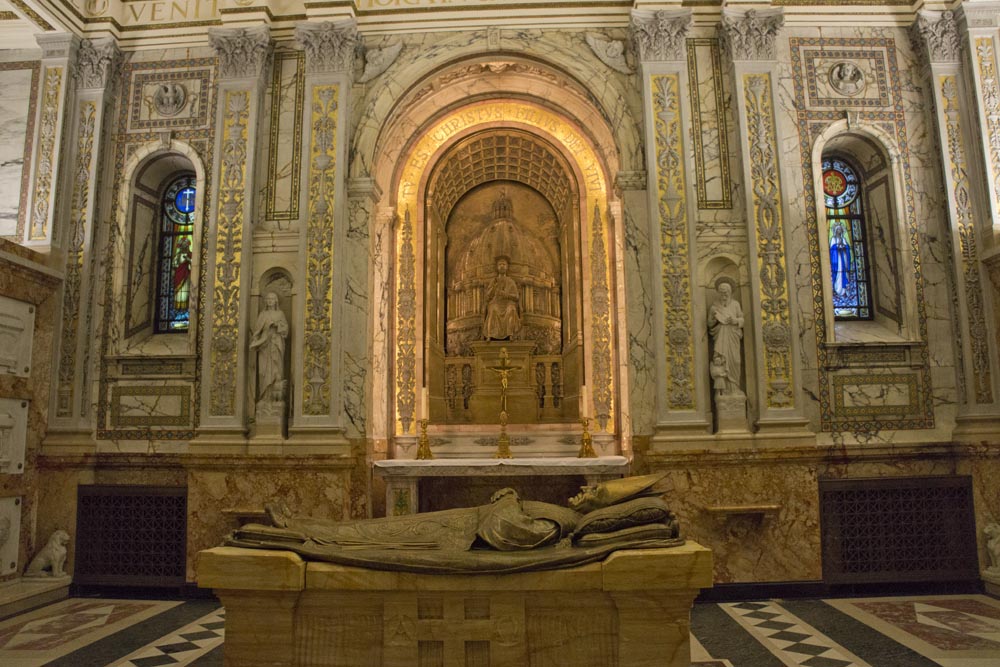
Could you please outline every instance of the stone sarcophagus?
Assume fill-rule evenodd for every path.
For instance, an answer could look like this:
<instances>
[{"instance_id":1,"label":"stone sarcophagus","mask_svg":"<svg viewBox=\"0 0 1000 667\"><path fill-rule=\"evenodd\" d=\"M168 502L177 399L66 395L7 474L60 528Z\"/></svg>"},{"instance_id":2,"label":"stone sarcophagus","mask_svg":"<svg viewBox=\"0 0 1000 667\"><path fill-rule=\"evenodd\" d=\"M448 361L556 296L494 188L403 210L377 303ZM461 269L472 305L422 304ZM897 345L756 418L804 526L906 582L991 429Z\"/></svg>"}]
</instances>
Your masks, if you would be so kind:
<instances>
[{"instance_id":1,"label":"stone sarcophagus","mask_svg":"<svg viewBox=\"0 0 1000 667\"><path fill-rule=\"evenodd\" d=\"M690 665L689 625L691 604L701 588L712 586L712 552L693 542L671 548L622 550L611 553L603 561L562 569L504 574L428 574L376 570L303 560L292 552L220 547L200 552L197 564L198 585L215 591L226 608L225 665L245 667L281 666L410 667L418 665L505 667L641 667Z\"/></svg>"}]
</instances>

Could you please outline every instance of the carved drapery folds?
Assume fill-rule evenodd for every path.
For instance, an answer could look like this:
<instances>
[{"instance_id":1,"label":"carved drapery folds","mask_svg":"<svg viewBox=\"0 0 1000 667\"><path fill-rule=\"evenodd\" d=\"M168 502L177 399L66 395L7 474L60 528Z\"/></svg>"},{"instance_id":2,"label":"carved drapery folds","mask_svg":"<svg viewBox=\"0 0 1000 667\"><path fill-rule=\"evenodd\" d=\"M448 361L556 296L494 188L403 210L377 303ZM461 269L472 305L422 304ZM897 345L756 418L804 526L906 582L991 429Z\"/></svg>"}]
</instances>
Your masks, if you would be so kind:
<instances>
[{"instance_id":1,"label":"carved drapery folds","mask_svg":"<svg viewBox=\"0 0 1000 667\"><path fill-rule=\"evenodd\" d=\"M210 44L217 54L219 61L219 76L224 79L256 77L262 72L270 56L272 47L268 28L264 26L250 28L211 28L208 34Z\"/></svg>"},{"instance_id":2,"label":"carved drapery folds","mask_svg":"<svg viewBox=\"0 0 1000 667\"><path fill-rule=\"evenodd\" d=\"M684 41L692 21L690 10L669 11L665 10L653 11L634 10L632 14L631 35L636 52L641 61L675 61L684 59Z\"/></svg>"},{"instance_id":3,"label":"carved drapery folds","mask_svg":"<svg viewBox=\"0 0 1000 667\"><path fill-rule=\"evenodd\" d=\"M106 38L95 40L85 39L81 41L77 56L76 71L77 89L100 89L108 86L121 60L122 54L113 38Z\"/></svg>"},{"instance_id":4,"label":"carved drapery folds","mask_svg":"<svg viewBox=\"0 0 1000 667\"><path fill-rule=\"evenodd\" d=\"M961 53L960 38L957 24L952 11L936 12L920 11L911 29L911 35L919 51L923 51L926 59L931 63L946 62L951 63L958 62Z\"/></svg>"},{"instance_id":5,"label":"carved drapery folds","mask_svg":"<svg viewBox=\"0 0 1000 667\"><path fill-rule=\"evenodd\" d=\"M358 40L355 21L349 20L334 22L298 23L295 29L295 38L305 51L307 72L312 73L331 73L344 71L350 72L353 67L354 58Z\"/></svg>"},{"instance_id":6,"label":"carved drapery folds","mask_svg":"<svg viewBox=\"0 0 1000 667\"><path fill-rule=\"evenodd\" d=\"M723 10L719 30L719 34L723 47L734 61L774 60L776 39L778 32L785 22L781 8L774 10L760 11L752 9L744 13Z\"/></svg>"}]
</instances>

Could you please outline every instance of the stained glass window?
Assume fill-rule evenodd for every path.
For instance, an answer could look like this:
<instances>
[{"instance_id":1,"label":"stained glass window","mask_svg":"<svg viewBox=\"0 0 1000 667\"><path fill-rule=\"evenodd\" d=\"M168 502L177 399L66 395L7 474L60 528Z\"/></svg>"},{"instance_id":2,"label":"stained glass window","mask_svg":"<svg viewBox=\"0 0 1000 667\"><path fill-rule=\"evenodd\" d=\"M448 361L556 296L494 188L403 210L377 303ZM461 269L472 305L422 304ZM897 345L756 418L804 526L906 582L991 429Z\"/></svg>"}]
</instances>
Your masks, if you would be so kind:
<instances>
[{"instance_id":1,"label":"stained glass window","mask_svg":"<svg viewBox=\"0 0 1000 667\"><path fill-rule=\"evenodd\" d=\"M156 333L186 332L189 327L189 311L191 292L191 276L195 199L195 177L188 175L172 181L165 190L161 201L159 251L159 264L157 288Z\"/></svg>"},{"instance_id":2,"label":"stained glass window","mask_svg":"<svg viewBox=\"0 0 1000 667\"><path fill-rule=\"evenodd\" d=\"M836 319L846 320L872 319L872 313L867 244L862 206L860 178L854 168L842 159L825 159L822 163L827 225L827 239L829 251L834 314Z\"/></svg>"}]
</instances>

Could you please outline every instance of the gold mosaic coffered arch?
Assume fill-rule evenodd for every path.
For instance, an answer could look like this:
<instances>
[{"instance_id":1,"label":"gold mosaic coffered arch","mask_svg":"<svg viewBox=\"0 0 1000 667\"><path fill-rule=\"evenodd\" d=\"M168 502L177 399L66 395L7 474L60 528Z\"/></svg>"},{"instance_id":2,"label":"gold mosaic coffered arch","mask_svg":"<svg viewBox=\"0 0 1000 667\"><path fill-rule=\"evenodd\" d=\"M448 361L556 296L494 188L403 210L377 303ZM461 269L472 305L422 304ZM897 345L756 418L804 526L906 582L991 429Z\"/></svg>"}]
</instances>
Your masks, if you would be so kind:
<instances>
[{"instance_id":1,"label":"gold mosaic coffered arch","mask_svg":"<svg viewBox=\"0 0 1000 667\"><path fill-rule=\"evenodd\" d=\"M486 130L467 138L452 146L440 160L431 178L428 192L442 219L447 219L450 211L462 196L477 186L490 181L501 180L517 181L535 189L547 199L561 218L569 211L575 188L570 179L570 168L552 145L531 133L512 129Z\"/></svg>"}]
</instances>

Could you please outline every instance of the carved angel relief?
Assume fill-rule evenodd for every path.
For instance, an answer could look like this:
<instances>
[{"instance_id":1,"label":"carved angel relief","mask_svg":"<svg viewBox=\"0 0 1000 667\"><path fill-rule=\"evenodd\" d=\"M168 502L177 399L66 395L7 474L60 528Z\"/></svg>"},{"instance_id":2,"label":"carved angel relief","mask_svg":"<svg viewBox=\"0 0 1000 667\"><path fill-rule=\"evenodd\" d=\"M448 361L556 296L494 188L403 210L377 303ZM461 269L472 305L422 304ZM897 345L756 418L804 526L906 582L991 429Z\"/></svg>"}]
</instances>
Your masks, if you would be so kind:
<instances>
[{"instance_id":1,"label":"carved angel relief","mask_svg":"<svg viewBox=\"0 0 1000 667\"><path fill-rule=\"evenodd\" d=\"M364 65L363 69L356 79L360 83L365 83L379 76L386 71L391 64L395 61L402 49L402 42L398 42L382 48L364 48Z\"/></svg>"},{"instance_id":2,"label":"carved angel relief","mask_svg":"<svg viewBox=\"0 0 1000 667\"><path fill-rule=\"evenodd\" d=\"M599 60L613 70L626 74L632 74L634 70L629 65L626 59L626 55L625 42L621 40L608 40L596 35L589 33L585 35L585 40Z\"/></svg>"}]
</instances>

